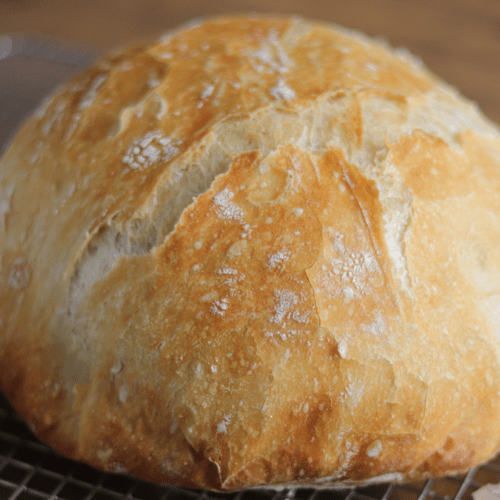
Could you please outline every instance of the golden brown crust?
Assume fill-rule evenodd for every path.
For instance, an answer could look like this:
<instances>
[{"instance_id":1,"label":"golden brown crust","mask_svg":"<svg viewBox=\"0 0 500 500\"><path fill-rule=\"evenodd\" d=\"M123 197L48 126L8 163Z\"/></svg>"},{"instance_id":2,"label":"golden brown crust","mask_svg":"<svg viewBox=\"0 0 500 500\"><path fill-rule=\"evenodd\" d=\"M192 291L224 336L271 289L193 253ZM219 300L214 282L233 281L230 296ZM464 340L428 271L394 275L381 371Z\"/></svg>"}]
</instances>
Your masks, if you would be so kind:
<instances>
[{"instance_id":1,"label":"golden brown crust","mask_svg":"<svg viewBox=\"0 0 500 500\"><path fill-rule=\"evenodd\" d=\"M293 18L250 15L211 19L171 32L155 44L114 53L58 90L23 127L0 162L0 366L0 387L40 437L67 455L106 470L129 473L146 480L223 490L285 485L334 486L388 480L406 480L461 471L489 458L500 448L500 350L498 309L500 305L500 133L477 110L418 64L379 43L339 27Z\"/></svg>"}]
</instances>

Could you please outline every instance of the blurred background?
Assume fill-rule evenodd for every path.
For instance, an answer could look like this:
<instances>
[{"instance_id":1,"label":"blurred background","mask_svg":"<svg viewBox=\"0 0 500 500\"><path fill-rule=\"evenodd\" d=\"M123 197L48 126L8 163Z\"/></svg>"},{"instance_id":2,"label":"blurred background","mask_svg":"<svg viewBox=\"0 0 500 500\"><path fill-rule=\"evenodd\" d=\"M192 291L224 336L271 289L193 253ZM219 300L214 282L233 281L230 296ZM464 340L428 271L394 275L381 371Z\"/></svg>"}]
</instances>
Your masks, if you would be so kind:
<instances>
[{"instance_id":1,"label":"blurred background","mask_svg":"<svg viewBox=\"0 0 500 500\"><path fill-rule=\"evenodd\" d=\"M500 0L106 0L0 0L0 35L8 33L36 33L82 45L88 49L96 51L141 40L151 39L168 29L195 17L226 13L251 11L293 13L337 23L388 39L392 45L406 47L421 58L433 71L458 88L468 97L477 101L488 116L500 124Z\"/></svg>"}]
</instances>

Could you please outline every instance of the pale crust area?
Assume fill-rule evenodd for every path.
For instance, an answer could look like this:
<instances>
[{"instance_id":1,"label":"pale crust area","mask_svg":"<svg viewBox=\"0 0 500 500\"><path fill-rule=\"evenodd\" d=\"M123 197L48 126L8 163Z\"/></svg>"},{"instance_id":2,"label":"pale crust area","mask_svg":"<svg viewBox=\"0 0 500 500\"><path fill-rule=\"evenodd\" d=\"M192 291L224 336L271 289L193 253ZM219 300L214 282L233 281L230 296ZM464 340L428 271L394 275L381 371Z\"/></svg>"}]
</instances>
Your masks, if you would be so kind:
<instances>
[{"instance_id":1,"label":"pale crust area","mask_svg":"<svg viewBox=\"0 0 500 500\"><path fill-rule=\"evenodd\" d=\"M157 43L112 54L56 92L23 127L0 162L0 387L39 437L63 453L104 470L129 473L145 480L228 491L261 486L307 485L321 487L413 479L463 471L493 456L500 446L500 133L471 105L417 63L380 44L342 28L295 18L243 16L207 20L168 34Z\"/></svg>"}]
</instances>

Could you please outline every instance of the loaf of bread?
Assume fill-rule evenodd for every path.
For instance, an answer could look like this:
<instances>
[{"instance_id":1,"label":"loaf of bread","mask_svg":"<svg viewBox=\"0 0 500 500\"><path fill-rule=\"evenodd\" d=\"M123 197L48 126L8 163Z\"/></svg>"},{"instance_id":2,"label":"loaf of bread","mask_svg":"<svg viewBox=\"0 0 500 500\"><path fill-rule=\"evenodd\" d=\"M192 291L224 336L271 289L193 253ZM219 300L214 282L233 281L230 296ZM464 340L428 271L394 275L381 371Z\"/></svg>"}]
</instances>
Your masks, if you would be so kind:
<instances>
[{"instance_id":1,"label":"loaf of bread","mask_svg":"<svg viewBox=\"0 0 500 500\"><path fill-rule=\"evenodd\" d=\"M59 452L103 470L125 473L154 482L229 491L252 487L312 486L325 487L412 480L463 471L494 456L500 446L500 132L479 110L407 53L341 27L294 17L240 15L190 23L153 43L112 53L55 92L19 130L0 162L0 388L36 434Z\"/></svg>"}]
</instances>

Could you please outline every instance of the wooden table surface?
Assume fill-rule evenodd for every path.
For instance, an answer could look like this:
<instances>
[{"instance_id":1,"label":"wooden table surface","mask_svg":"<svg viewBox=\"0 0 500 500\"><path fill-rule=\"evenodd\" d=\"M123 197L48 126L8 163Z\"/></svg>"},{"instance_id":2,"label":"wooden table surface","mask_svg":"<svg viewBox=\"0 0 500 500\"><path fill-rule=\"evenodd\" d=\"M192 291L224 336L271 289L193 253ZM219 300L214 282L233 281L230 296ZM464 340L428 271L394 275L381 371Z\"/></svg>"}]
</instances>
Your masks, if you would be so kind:
<instances>
[{"instance_id":1,"label":"wooden table surface","mask_svg":"<svg viewBox=\"0 0 500 500\"><path fill-rule=\"evenodd\" d=\"M37 33L92 46L101 50L114 46L152 38L166 30L194 17L226 13L251 11L293 13L334 22L388 39L393 46L404 46L417 55L436 73L455 86L468 97L477 101L485 113L500 124L500 0L83 0L0 0L0 34L19 32Z\"/></svg>"}]
</instances>

